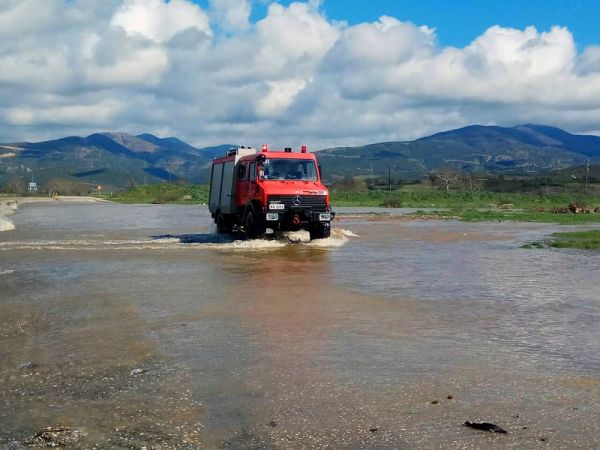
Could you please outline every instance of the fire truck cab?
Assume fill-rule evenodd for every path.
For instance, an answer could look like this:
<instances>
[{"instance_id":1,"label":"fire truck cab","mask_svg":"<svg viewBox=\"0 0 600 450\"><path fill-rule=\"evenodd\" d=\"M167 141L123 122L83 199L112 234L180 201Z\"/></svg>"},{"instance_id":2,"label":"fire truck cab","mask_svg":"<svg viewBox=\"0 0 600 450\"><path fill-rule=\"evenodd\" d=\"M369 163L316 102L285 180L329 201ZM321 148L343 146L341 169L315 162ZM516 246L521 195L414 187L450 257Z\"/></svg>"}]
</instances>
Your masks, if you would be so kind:
<instances>
[{"instance_id":1,"label":"fire truck cab","mask_svg":"<svg viewBox=\"0 0 600 450\"><path fill-rule=\"evenodd\" d=\"M213 159L209 200L209 209L217 227L218 233L227 233L237 229L243 231L250 240L261 237L270 232L304 230L309 231L311 239L325 238L330 236L330 222L334 215L330 207L329 191L322 183L316 156L303 146L300 152L292 152L292 148L286 148L282 151L271 151L265 144L260 152L250 147L240 147L229 150L224 157Z\"/></svg>"}]
</instances>

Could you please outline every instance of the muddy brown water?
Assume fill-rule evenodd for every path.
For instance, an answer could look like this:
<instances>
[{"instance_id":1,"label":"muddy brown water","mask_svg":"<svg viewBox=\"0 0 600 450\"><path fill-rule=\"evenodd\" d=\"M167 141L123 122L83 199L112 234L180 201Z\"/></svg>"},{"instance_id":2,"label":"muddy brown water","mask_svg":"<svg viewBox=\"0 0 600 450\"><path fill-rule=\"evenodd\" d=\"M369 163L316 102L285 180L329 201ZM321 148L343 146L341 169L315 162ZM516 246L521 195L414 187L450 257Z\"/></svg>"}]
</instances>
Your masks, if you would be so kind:
<instances>
[{"instance_id":1,"label":"muddy brown water","mask_svg":"<svg viewBox=\"0 0 600 450\"><path fill-rule=\"evenodd\" d=\"M523 243L539 239L560 228L552 225L501 223L469 224L452 221L369 220L356 214L335 223L334 238L313 244L243 241L216 236L205 207L98 204L47 204L22 206L11 219L17 229L0 233L0 449L18 445L45 427L71 427L81 433L73 448L538 448L600 448L600 254L587 251L519 248ZM506 435L483 432L461 426L466 420L492 422L509 431Z\"/></svg>"}]
</instances>

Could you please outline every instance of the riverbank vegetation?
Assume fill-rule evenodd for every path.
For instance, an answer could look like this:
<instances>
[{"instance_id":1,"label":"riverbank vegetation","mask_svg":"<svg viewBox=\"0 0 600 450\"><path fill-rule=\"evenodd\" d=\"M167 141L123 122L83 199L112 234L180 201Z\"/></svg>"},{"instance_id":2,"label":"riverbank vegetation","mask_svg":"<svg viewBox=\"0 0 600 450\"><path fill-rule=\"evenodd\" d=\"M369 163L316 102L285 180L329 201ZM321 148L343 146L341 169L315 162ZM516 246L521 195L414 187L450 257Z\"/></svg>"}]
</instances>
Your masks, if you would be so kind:
<instances>
[{"instance_id":1,"label":"riverbank vegetation","mask_svg":"<svg viewBox=\"0 0 600 450\"><path fill-rule=\"evenodd\" d=\"M465 221L519 221L573 224L600 222L600 183L594 178L582 184L580 178L561 175L552 177L513 177L495 176L479 177L472 174L450 173L432 174L429 179L410 182L389 182L386 188L381 178L375 179L357 177L335 184L331 190L333 206L349 206L427 208L427 212L418 212L417 215L437 215L441 218L459 218Z\"/></svg>"},{"instance_id":2,"label":"riverbank vegetation","mask_svg":"<svg viewBox=\"0 0 600 450\"><path fill-rule=\"evenodd\" d=\"M186 204L206 204L208 201L208 196L209 190L208 185L192 185L182 184L160 183L161 184L139 185L130 189L107 198L110 200L128 204L137 203L146 203L161 204L165 203Z\"/></svg>"},{"instance_id":3,"label":"riverbank vegetation","mask_svg":"<svg viewBox=\"0 0 600 450\"><path fill-rule=\"evenodd\" d=\"M549 247L558 248L570 248L592 250L596 250L600 249L600 230L591 230L587 231L552 233L552 237L541 242L535 242L522 246L525 248L545 248Z\"/></svg>"},{"instance_id":4,"label":"riverbank vegetation","mask_svg":"<svg viewBox=\"0 0 600 450\"><path fill-rule=\"evenodd\" d=\"M376 207L428 209L420 215L458 218L465 221L520 221L568 224L581 224L600 221L600 180L592 176L559 172L551 176L530 176L512 177L464 173L449 170L432 172L429 177L417 180L395 180L383 177L363 176L335 180L329 187L333 208L346 207ZM208 204L209 185L193 185L174 183L161 183L135 186L128 190L105 197L111 200L126 203L145 203Z\"/></svg>"},{"instance_id":5,"label":"riverbank vegetation","mask_svg":"<svg viewBox=\"0 0 600 450\"><path fill-rule=\"evenodd\" d=\"M453 190L438 189L424 184L415 184L392 190L376 189L349 189L345 186L333 186L330 190L333 207L388 207L427 208L428 212L416 213L443 217L457 217L466 221L506 221L504 220L574 224L600 222L600 195L595 192L571 192L567 191L546 193L538 192L533 193ZM149 203L204 204L208 203L209 185L162 184L141 185L107 198L111 200L126 203ZM570 204L578 206L576 213L569 209Z\"/></svg>"},{"instance_id":6,"label":"riverbank vegetation","mask_svg":"<svg viewBox=\"0 0 600 450\"><path fill-rule=\"evenodd\" d=\"M590 231L568 232L555 233L552 235L553 239L551 245L557 248L568 248L591 249L600 249L600 230L592 230Z\"/></svg>"},{"instance_id":7,"label":"riverbank vegetation","mask_svg":"<svg viewBox=\"0 0 600 450\"><path fill-rule=\"evenodd\" d=\"M481 209L450 209L442 211L420 211L415 214L428 217L437 216L441 218L457 218L463 221L475 222L490 221L514 221L525 222L554 223L564 225L573 225L591 223L600 223L600 213L577 214L569 212L565 213L557 213L547 210L535 210L537 209L525 210L520 209L512 210L490 209L485 210Z\"/></svg>"},{"instance_id":8,"label":"riverbank vegetation","mask_svg":"<svg viewBox=\"0 0 600 450\"><path fill-rule=\"evenodd\" d=\"M566 207L573 202L600 206L600 195L577 193L553 193L544 195L529 193L510 193L486 191L473 192L469 191L448 191L431 189L415 190L374 190L362 191L338 190L334 188L331 192L332 202L335 206L350 206L428 208L449 208L461 210L501 207L515 209Z\"/></svg>"}]
</instances>

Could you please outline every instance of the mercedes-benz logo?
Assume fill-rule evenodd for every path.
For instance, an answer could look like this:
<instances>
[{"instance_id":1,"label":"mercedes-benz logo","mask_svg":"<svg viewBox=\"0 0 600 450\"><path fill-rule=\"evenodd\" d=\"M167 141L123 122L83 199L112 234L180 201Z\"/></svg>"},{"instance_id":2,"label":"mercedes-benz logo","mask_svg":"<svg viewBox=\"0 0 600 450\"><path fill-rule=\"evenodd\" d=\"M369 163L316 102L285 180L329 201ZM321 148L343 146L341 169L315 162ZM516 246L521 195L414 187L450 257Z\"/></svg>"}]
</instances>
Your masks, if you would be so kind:
<instances>
[{"instance_id":1,"label":"mercedes-benz logo","mask_svg":"<svg viewBox=\"0 0 600 450\"><path fill-rule=\"evenodd\" d=\"M300 205L302 202L302 197L300 195L296 195L293 199L293 204L296 205Z\"/></svg>"}]
</instances>

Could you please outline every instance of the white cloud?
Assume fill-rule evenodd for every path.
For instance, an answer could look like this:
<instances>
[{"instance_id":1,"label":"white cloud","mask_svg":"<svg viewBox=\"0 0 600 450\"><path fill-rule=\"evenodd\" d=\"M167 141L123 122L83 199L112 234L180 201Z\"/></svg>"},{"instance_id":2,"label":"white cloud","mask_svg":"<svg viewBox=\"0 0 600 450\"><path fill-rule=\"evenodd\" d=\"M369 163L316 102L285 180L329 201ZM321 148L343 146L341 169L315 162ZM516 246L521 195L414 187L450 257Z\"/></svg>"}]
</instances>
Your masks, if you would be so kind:
<instances>
[{"instance_id":1,"label":"white cloud","mask_svg":"<svg viewBox=\"0 0 600 450\"><path fill-rule=\"evenodd\" d=\"M269 66L273 69L285 70L298 63L316 63L321 60L336 41L339 35L338 29L324 18L310 4L302 3L293 3L286 8L277 3L272 3L269 8L267 17L257 23L256 27L259 38L257 43L260 47L257 48L259 61Z\"/></svg>"},{"instance_id":2,"label":"white cloud","mask_svg":"<svg viewBox=\"0 0 600 450\"><path fill-rule=\"evenodd\" d=\"M56 10L60 5L61 2L56 0L49 0L41 2L34 0L0 0L0 36L26 32L39 29L47 26L51 26L56 19Z\"/></svg>"},{"instance_id":3,"label":"white cloud","mask_svg":"<svg viewBox=\"0 0 600 450\"><path fill-rule=\"evenodd\" d=\"M577 64L577 70L580 75L594 75L592 74L600 75L600 46L591 46L586 49L580 57Z\"/></svg>"},{"instance_id":4,"label":"white cloud","mask_svg":"<svg viewBox=\"0 0 600 450\"><path fill-rule=\"evenodd\" d=\"M211 15L221 28L228 31L245 30L250 27L249 19L251 11L251 6L249 0L210 0Z\"/></svg>"},{"instance_id":5,"label":"white cloud","mask_svg":"<svg viewBox=\"0 0 600 450\"><path fill-rule=\"evenodd\" d=\"M180 32L190 28L195 28L204 32L208 35L212 35L207 14L199 7L185 0L171 0L167 3L161 0L126 0L111 19L111 25L122 28L129 34L134 35L138 34L158 42L167 41Z\"/></svg>"},{"instance_id":6,"label":"white cloud","mask_svg":"<svg viewBox=\"0 0 600 450\"><path fill-rule=\"evenodd\" d=\"M547 123L578 132L597 130L600 117L600 46L592 46L578 53L571 31L560 26L545 30L491 27L464 48L440 47L434 29L385 16L374 22L351 25L331 21L321 13L319 1L291 3L288 7L272 2L265 17L255 23L249 23L250 0L212 0L208 12L189 0L69 0L0 0L0 141L27 140L103 130L171 133L198 145L238 142L257 145L267 142L292 145L301 142L317 147L414 138L433 132L474 123L511 125L521 122Z\"/></svg>"},{"instance_id":7,"label":"white cloud","mask_svg":"<svg viewBox=\"0 0 600 450\"><path fill-rule=\"evenodd\" d=\"M118 33L107 33L103 36L92 34L84 37L81 47L81 54L84 59L84 80L92 85L107 86L127 86L138 87L146 85L157 85L161 80L162 76L169 67L169 59L166 50L162 47L133 39L129 39Z\"/></svg>"},{"instance_id":8,"label":"white cloud","mask_svg":"<svg viewBox=\"0 0 600 450\"><path fill-rule=\"evenodd\" d=\"M87 125L92 120L100 126L106 123L117 114L122 107L122 103L115 100L106 100L90 105L83 104L67 105L45 108L43 109L26 107L10 109L6 114L6 119L9 124L14 125L25 125L30 126L36 124L50 125L79 124Z\"/></svg>"},{"instance_id":9,"label":"white cloud","mask_svg":"<svg viewBox=\"0 0 600 450\"><path fill-rule=\"evenodd\" d=\"M306 82L301 79L290 80L278 81L269 82L270 92L258 101L258 114L269 117L280 113L288 107L289 107L299 92L306 86Z\"/></svg>"}]
</instances>

